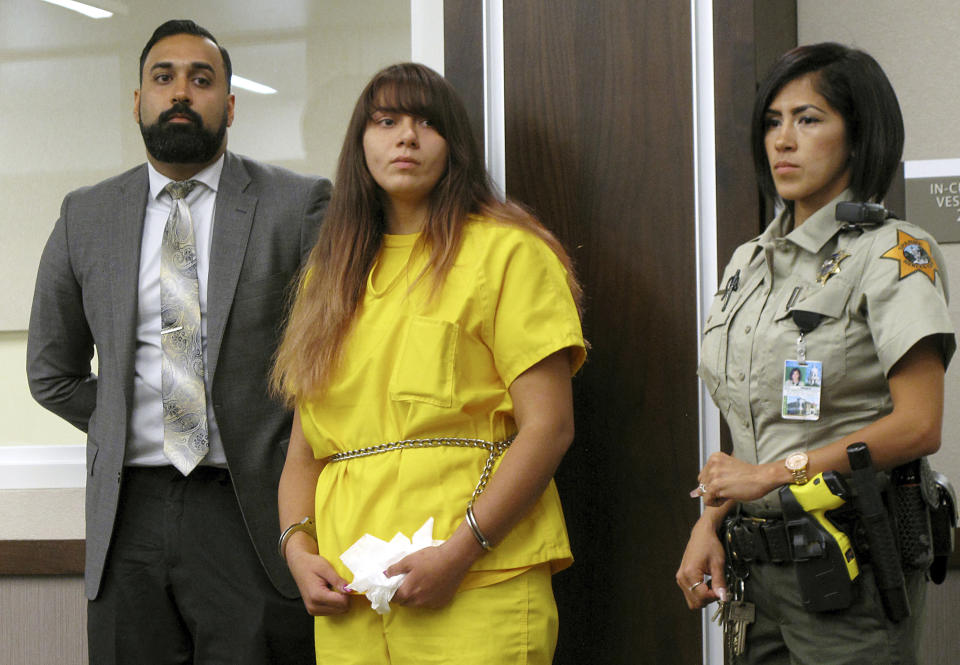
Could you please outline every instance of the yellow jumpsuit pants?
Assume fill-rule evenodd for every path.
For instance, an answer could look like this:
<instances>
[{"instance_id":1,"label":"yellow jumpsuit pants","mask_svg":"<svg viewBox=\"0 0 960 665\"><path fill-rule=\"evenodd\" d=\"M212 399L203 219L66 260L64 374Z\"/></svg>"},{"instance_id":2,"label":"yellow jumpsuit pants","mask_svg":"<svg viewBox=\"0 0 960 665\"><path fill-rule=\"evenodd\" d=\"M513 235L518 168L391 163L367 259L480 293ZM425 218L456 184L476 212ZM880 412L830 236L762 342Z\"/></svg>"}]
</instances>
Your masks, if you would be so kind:
<instances>
[{"instance_id":1,"label":"yellow jumpsuit pants","mask_svg":"<svg viewBox=\"0 0 960 665\"><path fill-rule=\"evenodd\" d=\"M493 663L509 663L513 665L550 665L553 660L558 628L557 609L552 590L550 564L542 564L508 580L491 585L460 591L449 605L439 610L421 609L391 605L391 611L384 615L377 614L364 596L352 596L350 611L343 615L317 618L315 624L317 663L337 663L341 665L489 665Z\"/></svg>"}]
</instances>

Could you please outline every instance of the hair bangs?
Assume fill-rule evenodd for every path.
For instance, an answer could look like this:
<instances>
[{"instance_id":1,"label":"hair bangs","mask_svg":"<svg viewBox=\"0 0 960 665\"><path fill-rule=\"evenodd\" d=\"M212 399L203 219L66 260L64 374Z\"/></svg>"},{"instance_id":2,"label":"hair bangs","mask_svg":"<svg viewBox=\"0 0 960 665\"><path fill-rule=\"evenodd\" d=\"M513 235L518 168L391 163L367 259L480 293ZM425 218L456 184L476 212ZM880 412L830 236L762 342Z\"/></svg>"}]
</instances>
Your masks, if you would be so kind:
<instances>
[{"instance_id":1,"label":"hair bangs","mask_svg":"<svg viewBox=\"0 0 960 665\"><path fill-rule=\"evenodd\" d=\"M441 135L445 137L445 129L449 126L447 92L444 82L438 75L430 76L428 72L421 69L391 67L382 72L370 86L365 103L365 111L368 118L378 111L406 114L429 121Z\"/></svg>"}]
</instances>

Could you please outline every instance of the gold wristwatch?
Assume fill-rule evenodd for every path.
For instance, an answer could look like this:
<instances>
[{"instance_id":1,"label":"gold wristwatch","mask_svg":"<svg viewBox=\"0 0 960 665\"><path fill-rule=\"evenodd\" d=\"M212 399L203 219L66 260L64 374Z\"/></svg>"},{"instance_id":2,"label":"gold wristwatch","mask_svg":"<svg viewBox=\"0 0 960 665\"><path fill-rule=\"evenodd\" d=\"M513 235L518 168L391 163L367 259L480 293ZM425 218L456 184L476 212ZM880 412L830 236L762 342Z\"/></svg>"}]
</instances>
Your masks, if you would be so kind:
<instances>
[{"instance_id":1,"label":"gold wristwatch","mask_svg":"<svg viewBox=\"0 0 960 665\"><path fill-rule=\"evenodd\" d=\"M808 481L807 472L809 460L807 454L803 452L797 452L789 455L785 460L784 464L787 470L790 471L793 477L793 482L798 485L803 485Z\"/></svg>"}]
</instances>

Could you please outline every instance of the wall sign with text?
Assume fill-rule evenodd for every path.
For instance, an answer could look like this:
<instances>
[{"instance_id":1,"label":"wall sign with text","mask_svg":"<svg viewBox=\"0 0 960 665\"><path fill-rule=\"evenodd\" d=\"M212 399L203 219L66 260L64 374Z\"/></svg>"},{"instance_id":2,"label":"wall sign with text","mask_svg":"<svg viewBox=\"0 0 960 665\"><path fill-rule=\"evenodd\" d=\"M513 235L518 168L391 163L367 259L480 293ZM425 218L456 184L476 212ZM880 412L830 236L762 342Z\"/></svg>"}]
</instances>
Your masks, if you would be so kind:
<instances>
[{"instance_id":1,"label":"wall sign with text","mask_svg":"<svg viewBox=\"0 0 960 665\"><path fill-rule=\"evenodd\" d=\"M920 226L933 235L939 243L960 242L960 159L939 159L904 161L905 195L906 219Z\"/></svg>"}]
</instances>

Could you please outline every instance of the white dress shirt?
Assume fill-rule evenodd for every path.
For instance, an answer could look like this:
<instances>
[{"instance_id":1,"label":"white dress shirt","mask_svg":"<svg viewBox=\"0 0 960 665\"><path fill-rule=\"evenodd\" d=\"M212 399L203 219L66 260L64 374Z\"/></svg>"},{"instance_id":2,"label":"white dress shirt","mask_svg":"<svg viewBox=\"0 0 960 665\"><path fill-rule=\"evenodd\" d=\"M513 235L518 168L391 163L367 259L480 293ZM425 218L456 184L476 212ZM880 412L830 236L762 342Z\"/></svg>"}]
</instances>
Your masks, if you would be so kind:
<instances>
[{"instance_id":1,"label":"white dress shirt","mask_svg":"<svg viewBox=\"0 0 960 665\"><path fill-rule=\"evenodd\" d=\"M172 180L159 173L148 163L150 189L145 214L140 257L138 317L135 362L133 406L129 427L125 464L133 466L157 466L170 464L163 452L162 355L160 336L161 322L161 295L160 280L162 235L174 200L163 188ZM201 182L186 198L193 223L196 247L203 358L205 368L209 366L207 355L207 285L216 196L224 161L222 157L190 179ZM209 374L205 374L209 445L209 452L200 464L226 467L226 459L210 398L211 383Z\"/></svg>"}]
</instances>

